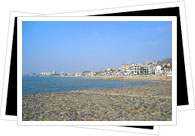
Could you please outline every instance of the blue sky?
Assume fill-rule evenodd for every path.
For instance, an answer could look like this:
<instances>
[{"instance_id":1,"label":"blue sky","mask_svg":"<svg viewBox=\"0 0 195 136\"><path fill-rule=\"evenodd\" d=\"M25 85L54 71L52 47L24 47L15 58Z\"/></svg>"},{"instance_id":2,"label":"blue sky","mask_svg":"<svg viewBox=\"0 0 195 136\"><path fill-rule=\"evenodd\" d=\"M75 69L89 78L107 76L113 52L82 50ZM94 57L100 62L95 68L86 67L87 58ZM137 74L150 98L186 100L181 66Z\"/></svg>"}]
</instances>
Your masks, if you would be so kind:
<instances>
[{"instance_id":1,"label":"blue sky","mask_svg":"<svg viewBox=\"0 0 195 136\"><path fill-rule=\"evenodd\" d=\"M31 72L40 73L44 71L47 72L55 70L58 72L63 72L70 73L81 72L87 70L96 71L108 68L119 68L123 64L128 64L132 62L139 63L144 63L146 60L146 55L149 60L157 60L172 57L172 23L169 21L79 21L75 22L69 21L23 21L22 28L23 73L24 74Z\"/></svg>"}]
</instances>

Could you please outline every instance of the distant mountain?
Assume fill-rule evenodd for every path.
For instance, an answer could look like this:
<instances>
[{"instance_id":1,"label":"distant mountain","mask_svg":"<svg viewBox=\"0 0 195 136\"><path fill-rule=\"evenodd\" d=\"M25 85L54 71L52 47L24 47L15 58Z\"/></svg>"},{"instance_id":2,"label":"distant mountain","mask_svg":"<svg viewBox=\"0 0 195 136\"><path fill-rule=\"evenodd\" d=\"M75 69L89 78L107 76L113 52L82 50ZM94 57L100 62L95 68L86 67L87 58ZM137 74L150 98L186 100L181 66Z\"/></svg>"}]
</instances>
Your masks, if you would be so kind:
<instances>
[{"instance_id":1,"label":"distant mountain","mask_svg":"<svg viewBox=\"0 0 195 136\"><path fill-rule=\"evenodd\" d=\"M172 62L172 58L168 58L166 59L159 60L151 61L147 64L150 64L163 66L169 64L173 63Z\"/></svg>"},{"instance_id":2,"label":"distant mountain","mask_svg":"<svg viewBox=\"0 0 195 136\"><path fill-rule=\"evenodd\" d=\"M159 60L158 62L159 64L163 63L168 64L168 63L172 63L172 58L166 58L168 59Z\"/></svg>"}]
</instances>

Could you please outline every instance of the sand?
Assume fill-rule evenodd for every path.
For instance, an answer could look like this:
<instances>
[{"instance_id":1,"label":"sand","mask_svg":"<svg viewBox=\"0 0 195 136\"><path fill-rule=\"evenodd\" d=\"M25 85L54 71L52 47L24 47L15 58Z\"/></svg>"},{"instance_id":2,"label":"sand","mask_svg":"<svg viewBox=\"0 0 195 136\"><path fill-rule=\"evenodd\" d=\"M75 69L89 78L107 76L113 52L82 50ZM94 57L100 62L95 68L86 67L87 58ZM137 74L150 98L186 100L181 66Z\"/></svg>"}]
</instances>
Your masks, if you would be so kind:
<instances>
[{"instance_id":1,"label":"sand","mask_svg":"<svg viewBox=\"0 0 195 136\"><path fill-rule=\"evenodd\" d=\"M44 93L40 94L30 95L23 96L22 109L22 117L24 121L168 121L172 120L172 82L162 82L154 85L146 85L130 87L118 88L106 89L88 90L54 93Z\"/></svg>"},{"instance_id":2,"label":"sand","mask_svg":"<svg viewBox=\"0 0 195 136\"><path fill-rule=\"evenodd\" d=\"M126 80L141 81L164 81L162 82L167 81L172 81L172 77L170 76L163 76L147 75L143 76L145 75L138 75L136 76L92 76L91 78L103 79L114 80Z\"/></svg>"}]
</instances>

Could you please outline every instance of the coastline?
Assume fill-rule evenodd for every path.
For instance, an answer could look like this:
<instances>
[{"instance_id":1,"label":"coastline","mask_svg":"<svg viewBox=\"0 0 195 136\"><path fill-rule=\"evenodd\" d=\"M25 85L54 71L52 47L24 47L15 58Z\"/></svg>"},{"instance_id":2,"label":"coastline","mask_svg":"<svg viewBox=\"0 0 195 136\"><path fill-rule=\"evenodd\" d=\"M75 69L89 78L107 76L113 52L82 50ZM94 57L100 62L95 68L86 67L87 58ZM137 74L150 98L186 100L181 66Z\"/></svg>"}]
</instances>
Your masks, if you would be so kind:
<instances>
[{"instance_id":1,"label":"coastline","mask_svg":"<svg viewBox=\"0 0 195 136\"><path fill-rule=\"evenodd\" d=\"M22 117L25 122L29 120L34 121L96 121L153 121L168 121L172 119L172 86L171 82L160 82L159 84L151 85L145 85L129 87L106 89L87 90L79 91L62 92L46 93L30 95L23 96L22 107L23 108Z\"/></svg>"},{"instance_id":2,"label":"coastline","mask_svg":"<svg viewBox=\"0 0 195 136\"><path fill-rule=\"evenodd\" d=\"M91 78L101 79L114 80L125 80L140 81L159 81L164 82L162 81L167 82L172 81L172 77L164 76L157 76L151 75L149 76L145 75L147 76L141 75L137 75L135 76L91 76L87 78Z\"/></svg>"}]
</instances>

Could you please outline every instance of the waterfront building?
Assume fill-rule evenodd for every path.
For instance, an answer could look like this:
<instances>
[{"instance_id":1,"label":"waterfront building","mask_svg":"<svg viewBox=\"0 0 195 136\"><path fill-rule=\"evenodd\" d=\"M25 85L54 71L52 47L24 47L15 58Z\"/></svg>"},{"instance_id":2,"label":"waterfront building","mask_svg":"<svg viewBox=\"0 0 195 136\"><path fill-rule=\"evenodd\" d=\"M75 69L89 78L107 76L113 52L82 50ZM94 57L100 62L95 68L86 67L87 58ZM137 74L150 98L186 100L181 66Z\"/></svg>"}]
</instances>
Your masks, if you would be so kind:
<instances>
[{"instance_id":1,"label":"waterfront building","mask_svg":"<svg viewBox=\"0 0 195 136\"><path fill-rule=\"evenodd\" d=\"M126 76L131 75L150 75L155 72L151 72L154 71L155 68L150 65L142 64L130 63L132 64L126 64L121 66L120 68L123 72L125 74L122 74Z\"/></svg>"},{"instance_id":2,"label":"waterfront building","mask_svg":"<svg viewBox=\"0 0 195 136\"><path fill-rule=\"evenodd\" d=\"M155 74L159 76L162 75L162 69L161 71L162 68L159 64L156 68Z\"/></svg>"},{"instance_id":3,"label":"waterfront building","mask_svg":"<svg viewBox=\"0 0 195 136\"><path fill-rule=\"evenodd\" d=\"M89 71L84 71L83 73L82 71L82 76L87 76L85 77L93 76L95 74L93 72Z\"/></svg>"},{"instance_id":4,"label":"waterfront building","mask_svg":"<svg viewBox=\"0 0 195 136\"><path fill-rule=\"evenodd\" d=\"M76 78L77 77L80 77L81 75L81 73L75 73Z\"/></svg>"},{"instance_id":5,"label":"waterfront building","mask_svg":"<svg viewBox=\"0 0 195 136\"><path fill-rule=\"evenodd\" d=\"M51 71L53 72L41 72L41 75L44 76L53 76L57 75L56 71Z\"/></svg>"},{"instance_id":6,"label":"waterfront building","mask_svg":"<svg viewBox=\"0 0 195 136\"><path fill-rule=\"evenodd\" d=\"M29 73L29 76L36 76L36 73Z\"/></svg>"},{"instance_id":7,"label":"waterfront building","mask_svg":"<svg viewBox=\"0 0 195 136\"><path fill-rule=\"evenodd\" d=\"M56 71L52 71L52 74L55 75L56 75Z\"/></svg>"},{"instance_id":8,"label":"waterfront building","mask_svg":"<svg viewBox=\"0 0 195 136\"><path fill-rule=\"evenodd\" d=\"M66 75L65 74L64 72L60 72L59 75L60 76L62 77Z\"/></svg>"}]
</instances>

